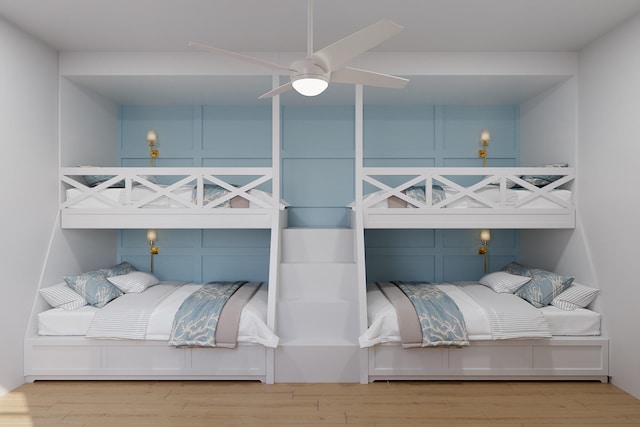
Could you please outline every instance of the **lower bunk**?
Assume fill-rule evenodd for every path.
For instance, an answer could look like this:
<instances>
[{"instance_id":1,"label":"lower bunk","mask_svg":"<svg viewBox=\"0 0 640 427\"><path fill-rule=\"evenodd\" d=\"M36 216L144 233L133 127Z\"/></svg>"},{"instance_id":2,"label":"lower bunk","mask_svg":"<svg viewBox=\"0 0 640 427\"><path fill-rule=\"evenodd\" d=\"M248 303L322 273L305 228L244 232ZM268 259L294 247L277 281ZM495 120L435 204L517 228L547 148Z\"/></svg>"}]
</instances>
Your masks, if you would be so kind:
<instances>
[{"instance_id":1,"label":"lower bunk","mask_svg":"<svg viewBox=\"0 0 640 427\"><path fill-rule=\"evenodd\" d=\"M268 299L269 295L266 283L245 281L196 283L159 281L147 273L131 271L119 276L100 275L108 268L65 278L66 282L41 290L25 341L25 379L29 382L40 380L257 380L267 383L274 383L274 350L279 340L267 323ZM108 283L121 285L106 299ZM73 278L76 292L70 292L68 285ZM94 286L98 281L102 290ZM93 297L100 297L98 304Z\"/></svg>"},{"instance_id":2,"label":"lower bunk","mask_svg":"<svg viewBox=\"0 0 640 427\"><path fill-rule=\"evenodd\" d=\"M589 302L582 297L583 306L569 307L571 298L561 297L578 293L584 296L584 285L574 284L566 287L567 294L557 291L553 300L556 305L549 304L538 307L523 298L531 289L522 289L519 294L514 289L513 275L503 272L483 277L480 282L458 282L433 284L421 282L380 282L367 284L367 328L359 339L366 360L361 370L361 382L366 383L379 380L583 380L608 382L608 339L601 334L601 315L585 307ZM499 280L482 281L492 276Z\"/></svg>"}]
</instances>

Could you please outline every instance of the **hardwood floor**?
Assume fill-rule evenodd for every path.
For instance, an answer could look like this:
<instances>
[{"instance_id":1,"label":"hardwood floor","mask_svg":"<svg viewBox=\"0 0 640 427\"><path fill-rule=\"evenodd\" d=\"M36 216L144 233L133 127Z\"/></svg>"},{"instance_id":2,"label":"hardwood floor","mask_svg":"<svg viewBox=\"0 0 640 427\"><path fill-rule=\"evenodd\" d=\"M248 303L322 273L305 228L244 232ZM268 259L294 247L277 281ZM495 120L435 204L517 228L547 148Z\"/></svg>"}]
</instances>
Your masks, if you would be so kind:
<instances>
[{"instance_id":1,"label":"hardwood floor","mask_svg":"<svg viewBox=\"0 0 640 427\"><path fill-rule=\"evenodd\" d=\"M267 385L256 382L134 381L97 381L75 382L53 381L26 384L0 398L0 426L114 426L275 426L335 425L372 426L401 426L412 425L453 427L457 425L490 426L588 425L593 426L632 425L640 426L640 401L610 384L574 382L377 382L369 385L324 383L308 384L281 384Z\"/></svg>"}]
</instances>

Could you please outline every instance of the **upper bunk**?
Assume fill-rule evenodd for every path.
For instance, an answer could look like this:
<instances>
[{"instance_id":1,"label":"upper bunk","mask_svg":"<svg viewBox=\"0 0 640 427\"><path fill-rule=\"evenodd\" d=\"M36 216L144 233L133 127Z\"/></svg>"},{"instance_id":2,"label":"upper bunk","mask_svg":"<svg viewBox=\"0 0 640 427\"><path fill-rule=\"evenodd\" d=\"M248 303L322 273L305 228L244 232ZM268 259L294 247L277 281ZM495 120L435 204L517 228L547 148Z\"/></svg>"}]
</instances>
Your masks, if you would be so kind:
<instances>
[{"instance_id":1,"label":"upper bunk","mask_svg":"<svg viewBox=\"0 0 640 427\"><path fill-rule=\"evenodd\" d=\"M575 228L575 207L571 190L575 176L575 168L565 167L434 167L428 168L404 167L362 167L361 181L364 195L351 206L356 210L361 209L364 228L489 228L530 229Z\"/></svg>"},{"instance_id":2,"label":"upper bunk","mask_svg":"<svg viewBox=\"0 0 640 427\"><path fill-rule=\"evenodd\" d=\"M274 170L270 167L136 167L62 167L60 171L62 194L60 206L62 227L89 229L164 228L182 229L187 228L237 228L268 229L279 223L283 226L285 204L277 201L272 193L258 188L271 185ZM277 224L273 220L277 214L281 217Z\"/></svg>"}]
</instances>

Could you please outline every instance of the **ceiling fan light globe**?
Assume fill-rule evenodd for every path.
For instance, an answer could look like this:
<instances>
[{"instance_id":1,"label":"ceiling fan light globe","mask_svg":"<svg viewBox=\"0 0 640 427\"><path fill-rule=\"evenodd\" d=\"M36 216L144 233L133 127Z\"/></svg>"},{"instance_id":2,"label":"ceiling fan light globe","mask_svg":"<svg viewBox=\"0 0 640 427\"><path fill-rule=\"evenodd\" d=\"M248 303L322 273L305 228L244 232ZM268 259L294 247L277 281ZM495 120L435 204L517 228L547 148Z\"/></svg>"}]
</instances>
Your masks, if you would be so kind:
<instances>
[{"instance_id":1,"label":"ceiling fan light globe","mask_svg":"<svg viewBox=\"0 0 640 427\"><path fill-rule=\"evenodd\" d=\"M326 90L328 86L328 81L320 76L303 76L295 78L292 82L292 85L295 90L302 95L311 97L316 96L320 94Z\"/></svg>"}]
</instances>

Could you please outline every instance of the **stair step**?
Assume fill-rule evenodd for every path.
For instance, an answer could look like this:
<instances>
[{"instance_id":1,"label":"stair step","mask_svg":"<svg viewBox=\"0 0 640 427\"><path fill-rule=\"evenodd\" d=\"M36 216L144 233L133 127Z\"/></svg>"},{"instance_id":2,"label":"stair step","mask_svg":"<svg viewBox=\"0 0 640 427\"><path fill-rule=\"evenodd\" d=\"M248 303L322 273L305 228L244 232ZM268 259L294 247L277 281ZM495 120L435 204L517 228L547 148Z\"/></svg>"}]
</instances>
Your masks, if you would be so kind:
<instances>
[{"instance_id":1,"label":"stair step","mask_svg":"<svg viewBox=\"0 0 640 427\"><path fill-rule=\"evenodd\" d=\"M282 263L289 263L312 262L317 263L351 263L355 262L354 239L354 235L352 229L323 229L289 228L283 230L282 239Z\"/></svg>"},{"instance_id":2,"label":"stair step","mask_svg":"<svg viewBox=\"0 0 640 427\"><path fill-rule=\"evenodd\" d=\"M342 342L346 340L350 342L357 342L358 336L358 315L357 304L351 301L340 300L332 301L289 300L291 301L282 301L278 304L277 311L276 330L282 341L293 340L303 340L310 343Z\"/></svg>"},{"instance_id":3,"label":"stair step","mask_svg":"<svg viewBox=\"0 0 640 427\"><path fill-rule=\"evenodd\" d=\"M280 270L279 296L280 300L305 298L312 299L326 298L345 299L357 299L357 272L355 264L311 264L301 263L299 264L282 264Z\"/></svg>"}]
</instances>

